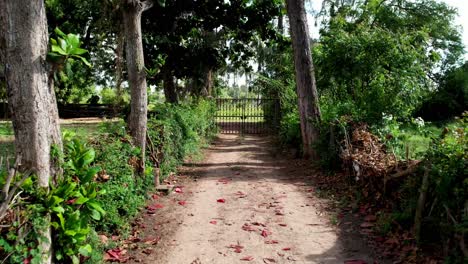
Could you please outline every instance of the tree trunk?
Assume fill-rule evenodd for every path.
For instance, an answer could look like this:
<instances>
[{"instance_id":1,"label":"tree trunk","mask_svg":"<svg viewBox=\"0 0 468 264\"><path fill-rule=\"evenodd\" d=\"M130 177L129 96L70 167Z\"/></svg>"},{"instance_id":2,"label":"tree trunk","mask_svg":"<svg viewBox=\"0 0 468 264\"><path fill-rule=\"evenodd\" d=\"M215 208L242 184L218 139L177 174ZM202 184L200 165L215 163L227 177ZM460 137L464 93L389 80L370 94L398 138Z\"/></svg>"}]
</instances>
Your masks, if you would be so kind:
<instances>
[{"instance_id":1,"label":"tree trunk","mask_svg":"<svg viewBox=\"0 0 468 264\"><path fill-rule=\"evenodd\" d=\"M126 58L129 84L131 92L130 113L128 120L129 129L135 145L141 149L140 162L140 173L144 172L144 167L146 144L147 116L147 95L146 72L144 66L144 60L141 25L141 16L143 12L151 7L151 1L129 0L122 0L124 28L126 39Z\"/></svg>"},{"instance_id":2,"label":"tree trunk","mask_svg":"<svg viewBox=\"0 0 468 264\"><path fill-rule=\"evenodd\" d=\"M318 124L320 121L320 112L318 100L318 96L315 79L310 44L309 32L304 4L304 0L287 0L287 10L289 18L295 66L299 113L300 117L301 131L303 145L304 157L316 159L318 156L313 147L319 141L319 133Z\"/></svg>"},{"instance_id":3,"label":"tree trunk","mask_svg":"<svg viewBox=\"0 0 468 264\"><path fill-rule=\"evenodd\" d=\"M176 87L174 79L174 77L169 69L166 69L163 74L164 82L164 92L166 100L166 102L177 104L178 102L178 96L176 91Z\"/></svg>"},{"instance_id":4,"label":"tree trunk","mask_svg":"<svg viewBox=\"0 0 468 264\"><path fill-rule=\"evenodd\" d=\"M212 69L208 66L206 66L202 69L204 69L203 74L203 83L201 92L201 96L205 98L207 98L211 96L212 95L213 79L212 77L213 73Z\"/></svg>"},{"instance_id":5,"label":"tree trunk","mask_svg":"<svg viewBox=\"0 0 468 264\"><path fill-rule=\"evenodd\" d=\"M44 2L40 0L0 0L0 19L2 26L0 41L4 49L5 74L7 85L8 100L15 136L15 147L17 156L22 158L21 170L33 170L38 178L38 186L45 189L49 188L50 177L55 175L56 170L51 155L51 146L55 145L61 148L61 140L58 122L58 113L54 89L50 82L48 75L46 58L48 41L47 25ZM45 216L46 228L40 232L46 239L40 242L42 258L41 263L51 263L51 238L49 216Z\"/></svg>"}]
</instances>

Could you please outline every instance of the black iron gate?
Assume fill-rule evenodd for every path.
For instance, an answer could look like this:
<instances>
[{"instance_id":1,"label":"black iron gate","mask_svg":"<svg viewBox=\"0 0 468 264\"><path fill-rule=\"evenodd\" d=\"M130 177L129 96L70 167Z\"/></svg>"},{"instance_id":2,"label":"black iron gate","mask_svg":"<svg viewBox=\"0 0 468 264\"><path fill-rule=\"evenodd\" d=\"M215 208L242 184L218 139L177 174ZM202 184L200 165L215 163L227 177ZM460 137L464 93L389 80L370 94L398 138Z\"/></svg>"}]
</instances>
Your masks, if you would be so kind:
<instances>
[{"instance_id":1,"label":"black iron gate","mask_svg":"<svg viewBox=\"0 0 468 264\"><path fill-rule=\"evenodd\" d=\"M279 124L279 103L278 99L253 98L235 99L225 99L219 98L215 100L217 104L216 121L222 133L235 134L270 134L275 132Z\"/></svg>"}]
</instances>

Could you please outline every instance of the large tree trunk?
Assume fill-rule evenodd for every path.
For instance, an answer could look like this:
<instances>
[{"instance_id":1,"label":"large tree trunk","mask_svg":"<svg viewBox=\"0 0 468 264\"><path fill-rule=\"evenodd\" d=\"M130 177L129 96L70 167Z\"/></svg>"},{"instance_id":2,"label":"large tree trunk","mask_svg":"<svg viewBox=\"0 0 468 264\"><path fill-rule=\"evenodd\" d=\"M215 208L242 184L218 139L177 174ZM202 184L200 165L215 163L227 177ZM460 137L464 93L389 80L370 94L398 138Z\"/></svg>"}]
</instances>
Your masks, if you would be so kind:
<instances>
[{"instance_id":1,"label":"large tree trunk","mask_svg":"<svg viewBox=\"0 0 468 264\"><path fill-rule=\"evenodd\" d=\"M163 73L163 81L164 91L166 102L177 104L178 102L178 95L176 89L176 85L174 79L174 77L169 69L165 69Z\"/></svg>"},{"instance_id":2,"label":"large tree trunk","mask_svg":"<svg viewBox=\"0 0 468 264\"><path fill-rule=\"evenodd\" d=\"M141 149L140 164L140 173L144 172L144 167L146 144L147 116L147 95L146 72L144 66L144 60L141 25L141 16L143 12L151 7L152 1L130 0L122 0L123 17L126 40L126 58L128 74L128 79L131 92L131 108L128 122L130 133L133 138L133 143Z\"/></svg>"},{"instance_id":3,"label":"large tree trunk","mask_svg":"<svg viewBox=\"0 0 468 264\"><path fill-rule=\"evenodd\" d=\"M204 66L203 71L203 82L202 86L201 95L202 97L207 98L211 96L212 95L213 79L212 74L213 76L213 71L211 67L208 66Z\"/></svg>"},{"instance_id":4,"label":"large tree trunk","mask_svg":"<svg viewBox=\"0 0 468 264\"><path fill-rule=\"evenodd\" d=\"M38 178L38 186L45 189L49 188L50 177L54 175L56 170L51 157L51 145L61 146L61 141L58 120L58 113L54 91L48 76L46 57L48 41L47 23L44 4L43 0L0 0L0 19L2 26L0 41L4 50L5 73L9 105L15 136L15 144L17 157L21 157L23 170L33 170ZM42 257L41 263L51 263L51 240L50 227L46 224L47 228L43 229L41 235L46 237L48 241L41 241ZM49 216L44 217L50 221Z\"/></svg>"},{"instance_id":5,"label":"large tree trunk","mask_svg":"<svg viewBox=\"0 0 468 264\"><path fill-rule=\"evenodd\" d=\"M320 121L320 112L318 100L318 96L315 79L310 44L309 32L304 4L304 0L287 0L287 10L290 23L290 27L294 56L298 101L304 156L306 158L319 158L313 147L318 142L319 133L318 124Z\"/></svg>"}]
</instances>

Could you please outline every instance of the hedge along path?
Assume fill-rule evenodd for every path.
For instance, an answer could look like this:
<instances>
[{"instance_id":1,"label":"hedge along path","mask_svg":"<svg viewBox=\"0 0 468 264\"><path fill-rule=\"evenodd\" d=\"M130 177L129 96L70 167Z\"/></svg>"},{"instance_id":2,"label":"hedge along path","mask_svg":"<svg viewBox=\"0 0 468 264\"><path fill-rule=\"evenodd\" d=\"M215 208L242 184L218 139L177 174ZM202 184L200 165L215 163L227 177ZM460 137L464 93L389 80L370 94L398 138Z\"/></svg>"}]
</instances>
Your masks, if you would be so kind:
<instances>
[{"instance_id":1,"label":"hedge along path","mask_svg":"<svg viewBox=\"0 0 468 264\"><path fill-rule=\"evenodd\" d=\"M341 235L337 227L329 223L331 216L321 211L317 199L296 172L301 169L295 168L294 161L282 158L280 153L275 153L271 140L265 137L249 136L242 138L237 135L221 135L207 151L205 161L191 165L191 172L199 179L180 188L183 193L170 194L162 214L156 213L151 220L147 218L144 223L173 223L173 234L162 235L161 240L152 253L138 260L142 263L206 264L257 263L343 263L350 260L363 260L369 263L374 263L374 258L363 242L358 239ZM183 199L182 205L174 202Z\"/></svg>"}]
</instances>

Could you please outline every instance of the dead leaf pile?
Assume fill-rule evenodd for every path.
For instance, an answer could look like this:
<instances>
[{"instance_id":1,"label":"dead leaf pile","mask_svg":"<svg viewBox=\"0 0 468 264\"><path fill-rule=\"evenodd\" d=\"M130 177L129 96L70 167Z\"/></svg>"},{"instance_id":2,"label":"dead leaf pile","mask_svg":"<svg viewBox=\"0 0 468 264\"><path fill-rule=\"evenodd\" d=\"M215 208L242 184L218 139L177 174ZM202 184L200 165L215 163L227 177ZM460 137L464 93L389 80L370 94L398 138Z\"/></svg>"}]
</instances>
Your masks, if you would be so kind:
<instances>
[{"instance_id":1,"label":"dead leaf pile","mask_svg":"<svg viewBox=\"0 0 468 264\"><path fill-rule=\"evenodd\" d=\"M397 160L395 155L386 153L386 148L379 138L368 131L367 125L361 124L354 129L350 139L346 138L342 143L341 158L348 167L350 164L357 177L364 177L379 176L383 175L397 165Z\"/></svg>"}]
</instances>

